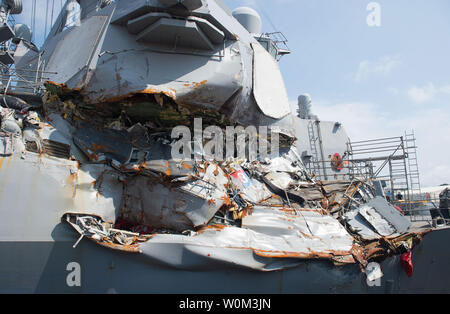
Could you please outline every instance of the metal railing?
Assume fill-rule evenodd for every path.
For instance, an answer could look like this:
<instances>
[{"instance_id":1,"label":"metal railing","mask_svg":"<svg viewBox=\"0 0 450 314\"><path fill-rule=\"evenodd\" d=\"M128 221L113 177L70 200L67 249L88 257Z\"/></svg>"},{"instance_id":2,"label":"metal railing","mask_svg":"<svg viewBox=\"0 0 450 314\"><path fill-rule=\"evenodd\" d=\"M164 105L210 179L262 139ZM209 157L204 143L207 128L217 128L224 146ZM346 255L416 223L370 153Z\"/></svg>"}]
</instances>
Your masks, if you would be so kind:
<instances>
[{"instance_id":1,"label":"metal railing","mask_svg":"<svg viewBox=\"0 0 450 314\"><path fill-rule=\"evenodd\" d=\"M441 203L440 195L437 193L419 193L411 196L410 200L393 200L392 203L402 209L405 215L413 222L427 222L433 227L449 225L450 223L450 217L448 217L448 208L440 208Z\"/></svg>"},{"instance_id":2,"label":"metal railing","mask_svg":"<svg viewBox=\"0 0 450 314\"><path fill-rule=\"evenodd\" d=\"M58 73L43 71L45 65L39 58L36 70L22 69L18 69L13 66L8 66L0 62L0 72L1 80L0 91L3 95L10 94L19 94L42 95L44 89L44 82L50 79L43 75L56 74Z\"/></svg>"}]
</instances>

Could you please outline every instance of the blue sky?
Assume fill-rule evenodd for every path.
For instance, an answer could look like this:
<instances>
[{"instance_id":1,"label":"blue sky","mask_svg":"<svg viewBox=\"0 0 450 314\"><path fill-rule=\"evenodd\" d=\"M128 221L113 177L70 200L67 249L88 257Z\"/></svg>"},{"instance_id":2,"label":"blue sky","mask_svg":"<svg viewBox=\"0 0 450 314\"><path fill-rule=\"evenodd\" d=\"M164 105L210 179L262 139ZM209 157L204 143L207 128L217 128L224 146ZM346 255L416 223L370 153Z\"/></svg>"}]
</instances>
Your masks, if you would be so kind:
<instances>
[{"instance_id":1,"label":"blue sky","mask_svg":"<svg viewBox=\"0 0 450 314\"><path fill-rule=\"evenodd\" d=\"M309 93L313 100L313 112L323 120L335 120L343 123L350 137L353 141L389 136L399 136L412 129L416 131L422 186L429 186L450 182L450 107L450 0L378 0L381 10L381 27L369 27L366 20L370 12L366 9L371 0L222 0L232 9L241 6L250 6L261 14L264 32L282 31L288 39L292 54L283 58L280 63L289 97L294 108L298 94ZM39 16L37 23L41 30L45 23L45 0L37 0ZM31 0L23 0L25 11L17 20L29 23L30 17ZM61 0L55 0L55 9L59 8Z\"/></svg>"},{"instance_id":2,"label":"blue sky","mask_svg":"<svg viewBox=\"0 0 450 314\"><path fill-rule=\"evenodd\" d=\"M292 54L282 59L280 64L289 96L294 106L299 93L309 93L313 100L313 112L323 120L336 120L343 123L350 137L353 141L389 136L399 136L412 129L416 131L422 186L450 183L450 4L449 0L378 0L381 10L381 27L369 27L366 20L369 13L367 6L371 0L223 0L231 9L244 5L252 7L259 12L263 19L263 32L282 31L288 39Z\"/></svg>"}]
</instances>

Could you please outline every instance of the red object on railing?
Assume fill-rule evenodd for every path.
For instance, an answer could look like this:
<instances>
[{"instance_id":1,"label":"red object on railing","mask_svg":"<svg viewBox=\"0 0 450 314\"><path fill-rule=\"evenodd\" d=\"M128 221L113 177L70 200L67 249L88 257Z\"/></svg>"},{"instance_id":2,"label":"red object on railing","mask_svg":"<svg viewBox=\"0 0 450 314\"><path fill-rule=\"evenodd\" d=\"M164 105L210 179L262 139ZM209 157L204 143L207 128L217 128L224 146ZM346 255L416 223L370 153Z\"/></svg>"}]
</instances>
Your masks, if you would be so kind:
<instances>
[{"instance_id":1,"label":"red object on railing","mask_svg":"<svg viewBox=\"0 0 450 314\"><path fill-rule=\"evenodd\" d=\"M344 167L344 163L340 154L339 153L335 153L331 159L332 168L336 171L342 171Z\"/></svg>"},{"instance_id":2,"label":"red object on railing","mask_svg":"<svg viewBox=\"0 0 450 314\"><path fill-rule=\"evenodd\" d=\"M412 277L413 273L412 253L411 251L410 252L402 254L401 257L401 263L403 268L408 276L408 277Z\"/></svg>"},{"instance_id":3,"label":"red object on railing","mask_svg":"<svg viewBox=\"0 0 450 314\"><path fill-rule=\"evenodd\" d=\"M394 208L398 210L403 216L404 214L402 210L399 206L394 206Z\"/></svg>"}]
</instances>

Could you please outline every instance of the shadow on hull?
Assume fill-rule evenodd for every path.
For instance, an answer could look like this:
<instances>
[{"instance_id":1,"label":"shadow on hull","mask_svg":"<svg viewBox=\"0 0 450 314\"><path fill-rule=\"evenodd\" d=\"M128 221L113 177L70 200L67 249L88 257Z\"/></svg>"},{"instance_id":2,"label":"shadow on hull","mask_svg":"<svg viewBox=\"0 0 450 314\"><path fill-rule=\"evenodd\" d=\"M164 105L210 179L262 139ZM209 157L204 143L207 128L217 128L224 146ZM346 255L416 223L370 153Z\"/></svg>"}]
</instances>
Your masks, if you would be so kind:
<instances>
[{"instance_id":1,"label":"shadow on hull","mask_svg":"<svg viewBox=\"0 0 450 314\"><path fill-rule=\"evenodd\" d=\"M357 265L351 265L336 267L327 261L304 261L300 266L287 270L264 273L217 265L206 271L185 271L166 267L150 260L141 255L136 255L100 248L90 241L84 240L73 250L73 242L0 242L0 251L4 253L0 263L0 293L158 293L181 294L207 294L211 293L232 294L251 294L335 293L450 293L447 279L450 275L450 256L442 249L448 238L450 230L446 229L428 234L413 252L414 273L411 279L406 275L397 256L388 259L381 264L384 276L379 287L369 287L366 282L366 275L362 273ZM72 280L73 269L67 270L67 266L74 261L80 265L81 287L69 287L67 282ZM189 256L181 256L180 259L189 259Z\"/></svg>"}]
</instances>

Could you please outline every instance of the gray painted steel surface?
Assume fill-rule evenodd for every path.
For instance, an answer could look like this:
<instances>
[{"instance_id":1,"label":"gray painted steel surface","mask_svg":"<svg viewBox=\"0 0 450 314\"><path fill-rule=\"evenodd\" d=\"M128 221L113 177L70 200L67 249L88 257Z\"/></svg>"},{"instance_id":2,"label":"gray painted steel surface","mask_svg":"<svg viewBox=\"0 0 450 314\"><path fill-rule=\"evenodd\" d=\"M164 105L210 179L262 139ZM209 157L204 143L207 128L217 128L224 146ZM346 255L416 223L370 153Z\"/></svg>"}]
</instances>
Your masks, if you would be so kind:
<instances>
[{"instance_id":1,"label":"gray painted steel surface","mask_svg":"<svg viewBox=\"0 0 450 314\"><path fill-rule=\"evenodd\" d=\"M266 163L241 165L249 172L258 174L240 186L244 201L253 202L251 212L240 217L242 226L208 226L195 232L191 230L217 219L216 213L229 199L232 171L215 163L181 164L163 157L169 144L141 141L142 129L136 126L121 133L109 130L95 133L95 128L71 125L65 114L55 111L43 122L30 113L21 113L26 123L20 124L5 107L2 111L0 177L0 252L5 252L0 260L0 292L97 292L222 293L401 292L449 292L449 287L439 279L449 274L449 255L444 250L450 229L431 232L414 250L415 274L419 281L406 277L396 255L382 262L382 286L369 288L357 262L364 264L364 258L355 253L356 240L340 222L316 204L324 199L322 190L339 191L339 184L318 189L306 172L299 157L302 152L311 150L307 141L309 120L296 119L291 112L282 76L274 59L219 1L211 0L119 0L113 3L81 0L81 20L79 25L66 28L67 11L63 9L43 47L41 56L25 45L21 46L16 60L18 68L33 69L42 61L55 86L65 86L79 93L84 104L95 106L113 103L137 94L164 95L179 105L194 106L220 112L241 125L265 125L298 139L297 146ZM362 195L371 207L362 207L348 220L363 237L378 239L377 235L405 235L410 229L402 218L378 200ZM89 220L111 225L120 217L159 228L166 227L179 233L156 233L138 243L104 243L100 235L105 231L84 223ZM321 154L325 156L342 153L347 140L345 130L333 122L316 122L316 128L322 132ZM269 188L285 192L287 202L303 203L305 208L284 208L284 203L263 204L272 193ZM81 287L70 287L67 283L68 265L75 262L81 266ZM52 104L51 96L44 100L46 111ZM76 105L59 101L69 108ZM332 262L349 265L336 267ZM438 267L428 267L432 263L439 263Z\"/></svg>"}]
</instances>

